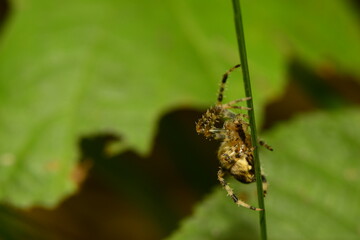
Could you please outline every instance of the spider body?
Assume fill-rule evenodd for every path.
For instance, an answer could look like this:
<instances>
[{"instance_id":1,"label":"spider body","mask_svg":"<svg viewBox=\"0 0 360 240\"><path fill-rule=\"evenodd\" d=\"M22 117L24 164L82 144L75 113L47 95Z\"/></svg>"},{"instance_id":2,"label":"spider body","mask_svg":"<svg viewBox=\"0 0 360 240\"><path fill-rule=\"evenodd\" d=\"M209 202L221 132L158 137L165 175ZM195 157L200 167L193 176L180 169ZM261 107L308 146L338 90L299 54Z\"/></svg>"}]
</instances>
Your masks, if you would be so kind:
<instances>
[{"instance_id":1,"label":"spider body","mask_svg":"<svg viewBox=\"0 0 360 240\"><path fill-rule=\"evenodd\" d=\"M218 179L235 203L244 207L254 210L263 210L250 205L237 198L230 187L225 181L224 177L227 173L242 183L251 183L256 181L255 174L253 155L254 148L251 139L249 128L247 121L248 116L245 114L231 112L230 109L238 109L251 110L250 108L234 105L240 102L249 100L251 98L244 98L232 101L225 104L222 103L223 97L224 87L229 74L231 72L241 65L236 65L225 73L223 76L216 105L207 110L202 116L196 124L196 131L211 140L211 139L220 140L221 142L218 152L218 156L220 167L218 174ZM265 196L267 189L267 183L266 178L262 173L262 179L264 194ZM262 141L258 142L270 150L272 150L272 148Z\"/></svg>"}]
</instances>

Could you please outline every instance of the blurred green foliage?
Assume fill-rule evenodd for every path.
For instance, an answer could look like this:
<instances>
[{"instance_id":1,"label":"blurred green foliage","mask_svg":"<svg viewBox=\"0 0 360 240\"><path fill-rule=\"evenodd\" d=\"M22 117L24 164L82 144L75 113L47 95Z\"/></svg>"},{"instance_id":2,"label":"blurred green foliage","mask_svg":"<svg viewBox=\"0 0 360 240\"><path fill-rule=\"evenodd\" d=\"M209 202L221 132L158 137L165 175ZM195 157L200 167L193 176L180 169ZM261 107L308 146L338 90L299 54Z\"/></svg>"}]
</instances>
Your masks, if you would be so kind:
<instances>
[{"instance_id":1,"label":"blurred green foliage","mask_svg":"<svg viewBox=\"0 0 360 240\"><path fill-rule=\"evenodd\" d=\"M121 151L132 150L144 156L150 152L159 119L166 113L182 107L205 108L214 103L221 74L238 61L230 1L193 1L69 0L57 1L35 0L21 1L13 0L0 38L0 178L0 201L19 207L41 206L53 207L76 190L78 182L74 176L80 156L78 144L83 137L96 134L109 133L120 137ZM347 210L359 197L357 185L359 166L354 162L357 152L355 134L359 127L357 110L338 110L334 113L313 114L272 130L265 139L277 149L274 154L266 153L263 161L269 176L272 191L267 200L270 236L277 240L286 233L300 239L309 238L310 226L322 221L313 238L347 236L351 239L360 234L354 221L358 208L348 215ZM358 82L360 74L360 34L356 10L348 1L334 0L276 0L260 2L242 1L245 32L256 115L260 125L263 121L265 105L283 94L291 63L296 60L314 72L324 67L338 73L355 76ZM255 214L239 209L239 216L219 189L196 213L173 238L200 239L226 239L245 234L252 240L257 231ZM328 93L328 89L308 76L302 75L309 95L320 98L320 107L344 107L344 102ZM243 97L240 73L234 73L228 87L225 100ZM180 138L173 142L174 133L180 134L181 129L168 129L169 143L181 145ZM179 151L173 160L187 156ZM201 218L211 209L213 217ZM213 225L218 227L214 232L208 231ZM149 197L149 205L157 198ZM329 211L331 216L327 218L324 213ZM145 182L148 176L141 175Z\"/></svg>"}]
</instances>

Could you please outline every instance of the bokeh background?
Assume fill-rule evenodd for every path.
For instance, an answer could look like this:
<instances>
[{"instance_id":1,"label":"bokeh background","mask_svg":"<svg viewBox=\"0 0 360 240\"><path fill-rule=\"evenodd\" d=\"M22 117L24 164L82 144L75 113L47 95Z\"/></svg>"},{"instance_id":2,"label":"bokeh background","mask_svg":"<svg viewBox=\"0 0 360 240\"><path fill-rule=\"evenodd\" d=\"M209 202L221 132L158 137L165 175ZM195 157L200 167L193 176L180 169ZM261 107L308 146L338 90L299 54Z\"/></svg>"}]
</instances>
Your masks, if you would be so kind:
<instances>
[{"instance_id":1,"label":"bokeh background","mask_svg":"<svg viewBox=\"0 0 360 240\"><path fill-rule=\"evenodd\" d=\"M0 0L0 239L170 239L259 239L258 213L234 206L216 181L218 164L216 158L217 142L205 140L195 132L195 122L208 107L214 104L222 73L239 62L231 1L193 1L67 0L57 1L35 0ZM274 152L260 151L261 161L271 187L266 200L267 222L269 239L359 239L360 189L360 37L359 19L360 2L355 0L279 0L255 2L241 0L256 117L260 137L274 148ZM226 90L225 101L243 97L242 75L239 70L231 75ZM256 206L256 188L254 184L244 185L228 179L241 198Z\"/></svg>"}]
</instances>

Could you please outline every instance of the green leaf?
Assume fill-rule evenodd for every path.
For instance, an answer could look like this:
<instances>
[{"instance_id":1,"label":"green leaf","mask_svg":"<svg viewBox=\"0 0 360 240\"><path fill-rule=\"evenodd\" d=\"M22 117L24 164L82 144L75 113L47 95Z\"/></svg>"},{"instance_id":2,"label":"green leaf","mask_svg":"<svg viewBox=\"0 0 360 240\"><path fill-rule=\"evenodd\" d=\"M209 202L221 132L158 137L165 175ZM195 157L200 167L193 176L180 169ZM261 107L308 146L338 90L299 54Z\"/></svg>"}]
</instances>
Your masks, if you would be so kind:
<instances>
[{"instance_id":1,"label":"green leaf","mask_svg":"<svg viewBox=\"0 0 360 240\"><path fill-rule=\"evenodd\" d=\"M357 220L360 213L360 162L358 161L360 153L360 108L329 113L322 112L300 117L288 123L284 123L267 133L264 138L275 150L271 152L263 150L261 158L270 184L268 195L265 200L267 212L268 235L270 239L360 239L360 226ZM183 222L180 229L168 239L174 240L187 239L258 239L257 213L244 208L238 208L219 186L215 192L196 208L193 216ZM254 202L255 184L252 191L247 191L246 195L252 196L249 201ZM232 181L232 186L248 189L248 186Z\"/></svg>"},{"instance_id":2,"label":"green leaf","mask_svg":"<svg viewBox=\"0 0 360 240\"><path fill-rule=\"evenodd\" d=\"M0 155L0 199L19 206L40 205L53 206L64 196L74 191L76 186L71 177L77 158L77 143L82 136L103 132L110 132L121 136L125 146L143 154L149 152L156 122L165 111L179 106L208 106L214 102L219 80L224 71L238 62L230 2L219 1L146 1L116 0L71 0L55 1L37 0L19 1L13 0L12 14L2 34L0 49ZM358 48L351 45L358 40L355 22L342 1L331 0L322 6L310 6L310 2L296 6L279 1L264 1L259 9L257 2L244 1L245 26L251 76L253 81L254 97L257 119L261 119L263 104L281 93L285 80L287 56L290 52L285 49L292 49L307 58L315 58L306 53L313 53L319 63L321 54L325 54L340 62L344 69L354 70L358 64ZM305 27L297 28L296 23L304 19L303 15L285 25L286 19L284 14L301 10L322 13L320 22L315 14L308 14L314 36L307 34L308 38L296 39L303 34ZM332 23L336 23L341 34L344 44L338 44L339 37L326 39L326 49L311 44L315 38L324 36L315 30L324 28L333 31ZM239 73L234 73L229 84L228 99L243 97ZM284 49L283 42L290 46Z\"/></svg>"}]
</instances>

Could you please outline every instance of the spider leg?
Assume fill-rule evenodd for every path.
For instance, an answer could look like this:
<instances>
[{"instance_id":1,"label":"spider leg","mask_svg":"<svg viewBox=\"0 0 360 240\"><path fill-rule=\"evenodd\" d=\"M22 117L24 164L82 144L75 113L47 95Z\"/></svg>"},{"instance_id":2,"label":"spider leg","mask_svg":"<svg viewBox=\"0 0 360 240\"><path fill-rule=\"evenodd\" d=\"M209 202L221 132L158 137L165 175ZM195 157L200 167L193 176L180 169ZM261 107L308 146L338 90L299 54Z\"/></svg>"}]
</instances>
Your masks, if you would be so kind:
<instances>
[{"instance_id":1,"label":"spider leg","mask_svg":"<svg viewBox=\"0 0 360 240\"><path fill-rule=\"evenodd\" d=\"M223 108L226 109L236 109L247 110L251 110L251 108L241 106L237 106L223 105Z\"/></svg>"},{"instance_id":2,"label":"spider leg","mask_svg":"<svg viewBox=\"0 0 360 240\"><path fill-rule=\"evenodd\" d=\"M267 193L268 187L267 179L266 178L264 174L261 174L262 183L263 191L263 196L265 197Z\"/></svg>"},{"instance_id":3,"label":"spider leg","mask_svg":"<svg viewBox=\"0 0 360 240\"><path fill-rule=\"evenodd\" d=\"M222 172L222 169L219 169L218 174L218 179L222 186L227 192L228 194L233 200L236 204L252 210L259 211L263 210L264 209L257 208L250 205L246 203L239 199L238 198L234 193L232 189L225 180L224 178L225 174L223 170Z\"/></svg>"},{"instance_id":4,"label":"spider leg","mask_svg":"<svg viewBox=\"0 0 360 240\"><path fill-rule=\"evenodd\" d=\"M243 118L249 119L249 116L247 114L237 113L239 114L235 114L242 119Z\"/></svg>"},{"instance_id":5,"label":"spider leg","mask_svg":"<svg viewBox=\"0 0 360 240\"><path fill-rule=\"evenodd\" d=\"M271 151L273 151L273 148L270 146L264 141L262 140L260 140L258 141L260 145L265 147L266 148Z\"/></svg>"},{"instance_id":6,"label":"spider leg","mask_svg":"<svg viewBox=\"0 0 360 240\"><path fill-rule=\"evenodd\" d=\"M246 97L244 98L243 98L231 101L227 103L222 105L224 109L225 108L226 109L233 108L247 110L251 110L251 108L239 106L233 106L236 104L240 102L246 101L251 99L251 97Z\"/></svg>"},{"instance_id":7,"label":"spider leg","mask_svg":"<svg viewBox=\"0 0 360 240\"><path fill-rule=\"evenodd\" d=\"M223 99L223 95L225 87L226 82L228 77L231 72L235 70L235 69L240 67L240 64L238 64L228 70L223 76L220 86L220 87L217 100L217 105L221 105Z\"/></svg>"}]
</instances>

